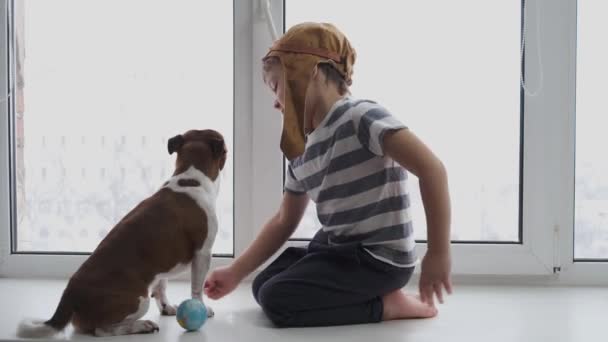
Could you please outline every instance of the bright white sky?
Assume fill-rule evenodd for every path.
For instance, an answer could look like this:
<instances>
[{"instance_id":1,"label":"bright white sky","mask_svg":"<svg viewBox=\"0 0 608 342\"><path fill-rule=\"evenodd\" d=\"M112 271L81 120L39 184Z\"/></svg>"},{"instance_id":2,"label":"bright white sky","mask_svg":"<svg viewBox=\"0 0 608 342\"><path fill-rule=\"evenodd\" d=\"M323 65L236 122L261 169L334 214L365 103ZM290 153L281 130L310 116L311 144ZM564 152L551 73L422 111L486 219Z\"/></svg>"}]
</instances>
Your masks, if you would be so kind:
<instances>
[{"instance_id":1,"label":"bright white sky","mask_svg":"<svg viewBox=\"0 0 608 342\"><path fill-rule=\"evenodd\" d=\"M44 197L58 191L40 177L40 168L52 169L58 159L66 169L78 173L84 164L93 171L116 161L112 151L98 143L104 136L109 145L125 136L129 152L160 180L167 175L157 170L171 159L161 153L168 137L193 127L214 128L224 133L232 145L233 110L232 1L214 1L212 13L206 1L115 0L93 1L69 0L27 0L25 9L26 29L26 165L28 172L28 191ZM334 22L349 38L358 52L352 94L381 102L417 134L439 155L448 168L453 208L453 238L471 240L517 240L520 102L519 69L521 3L517 1L453 0L410 1L286 0L286 26L305 21ZM608 113L603 86L608 76L608 52L605 42L607 4L601 1L579 0L577 123L577 181L591 183L591 188L608 189L608 159L598 157L608 143L605 127L597 122ZM577 195L577 222L583 222L576 233L592 231L608 242L608 232L603 217L608 217L608 190ZM220 201L224 233L217 239L216 252L232 251L232 161L228 162ZM415 177L410 180L417 239L426 237L424 217ZM608 255L608 248L596 241L577 248L577 256ZM310 237L318 227L311 211L297 236ZM64 237L50 242L37 242L48 248L66 248L79 243ZM104 190L89 182L78 190L84 194ZM92 233L85 244L93 247L98 238ZM66 136L69 148L60 149L60 137ZM135 186L134 193L146 193L147 186ZM94 146L99 150L92 157L85 152ZM35 234L28 239L41 239Z\"/></svg>"}]
</instances>

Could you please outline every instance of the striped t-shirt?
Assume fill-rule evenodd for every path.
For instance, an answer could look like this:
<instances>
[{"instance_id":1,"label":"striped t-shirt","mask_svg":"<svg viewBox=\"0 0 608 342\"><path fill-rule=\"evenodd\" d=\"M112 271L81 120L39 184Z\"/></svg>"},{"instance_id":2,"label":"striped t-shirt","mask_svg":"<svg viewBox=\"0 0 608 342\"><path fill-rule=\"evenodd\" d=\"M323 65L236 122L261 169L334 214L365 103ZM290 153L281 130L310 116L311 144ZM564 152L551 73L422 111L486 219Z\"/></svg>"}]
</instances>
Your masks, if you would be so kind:
<instances>
[{"instance_id":1,"label":"striped t-shirt","mask_svg":"<svg viewBox=\"0 0 608 342\"><path fill-rule=\"evenodd\" d=\"M336 102L330 111L314 131L307 136L305 151L302 155L290 161L286 178L285 190L294 193L307 193L316 204L317 214L323 230L329 234L329 243L335 245L361 242L363 246L373 257L395 266L410 267L416 263L415 247L410 212L410 202L406 185L408 173L398 163L384 155L382 143L385 133L406 128L384 108L374 102L346 97Z\"/></svg>"}]
</instances>

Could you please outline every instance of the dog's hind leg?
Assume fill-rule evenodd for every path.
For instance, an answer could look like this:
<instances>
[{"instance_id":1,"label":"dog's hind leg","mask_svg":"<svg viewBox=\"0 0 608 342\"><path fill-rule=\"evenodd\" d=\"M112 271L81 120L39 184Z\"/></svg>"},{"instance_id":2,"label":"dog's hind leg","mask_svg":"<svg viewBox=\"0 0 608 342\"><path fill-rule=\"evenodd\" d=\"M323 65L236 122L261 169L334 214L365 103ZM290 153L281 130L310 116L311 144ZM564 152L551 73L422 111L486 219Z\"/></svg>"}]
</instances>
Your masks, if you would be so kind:
<instances>
[{"instance_id":1,"label":"dog's hind leg","mask_svg":"<svg viewBox=\"0 0 608 342\"><path fill-rule=\"evenodd\" d=\"M113 336L135 334L153 333L160 330L157 324L148 320L138 320L145 315L149 308L150 298L140 297L140 302L137 311L125 318L122 322L108 326L95 328L94 333L95 335L100 337L107 336Z\"/></svg>"},{"instance_id":2,"label":"dog's hind leg","mask_svg":"<svg viewBox=\"0 0 608 342\"><path fill-rule=\"evenodd\" d=\"M157 324L151 321L147 320L136 320L128 322L126 321L114 325L102 328L96 328L94 332L95 336L101 337L114 336L134 334L142 334L153 333L160 330Z\"/></svg>"},{"instance_id":3,"label":"dog's hind leg","mask_svg":"<svg viewBox=\"0 0 608 342\"><path fill-rule=\"evenodd\" d=\"M171 305L166 295L166 291L168 280L166 279L161 279L152 287L152 296L155 300L161 315L172 316L176 315L177 310L175 305Z\"/></svg>"}]
</instances>

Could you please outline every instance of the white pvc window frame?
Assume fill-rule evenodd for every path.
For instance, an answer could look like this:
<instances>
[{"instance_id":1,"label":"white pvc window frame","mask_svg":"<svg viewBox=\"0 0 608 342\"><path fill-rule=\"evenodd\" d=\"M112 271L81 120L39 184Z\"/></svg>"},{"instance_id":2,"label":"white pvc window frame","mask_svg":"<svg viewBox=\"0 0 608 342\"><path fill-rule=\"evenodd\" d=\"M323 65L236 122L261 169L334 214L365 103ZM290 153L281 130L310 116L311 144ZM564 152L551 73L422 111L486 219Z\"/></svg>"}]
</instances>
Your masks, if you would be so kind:
<instances>
[{"instance_id":1,"label":"white pvc window frame","mask_svg":"<svg viewBox=\"0 0 608 342\"><path fill-rule=\"evenodd\" d=\"M532 92L541 87L535 96L524 95L522 244L456 244L452 245L453 273L455 277L475 279L480 276L499 281L531 282L545 284L608 284L608 263L574 262L574 191L576 36L576 0L527 0L527 28L525 58L525 81ZM272 42L267 15L270 11L278 33L283 32L284 0L234 0L234 49L235 173L235 256L240 255L253 239L267 219L277 210L282 194L282 157L278 144L280 136L281 121L272 106L272 94L263 86L260 60ZM0 102L0 209L0 276L27 277L68 277L87 257L82 255L10 255L9 218L8 135L8 102ZM7 67L7 53L0 53L0 94L8 94ZM7 46L7 18L0 14L0 46ZM228 264L232 258L214 258L212 267ZM7 0L0 0L0 13L6 13ZM423 257L427 245L419 242L418 253ZM293 241L287 245L301 245L305 243ZM542 57L542 65L538 61L539 51Z\"/></svg>"},{"instance_id":2,"label":"white pvc window frame","mask_svg":"<svg viewBox=\"0 0 608 342\"><path fill-rule=\"evenodd\" d=\"M540 276L553 274L554 264L554 249L551 241L552 233L546 229L533 229L529 227L540 227L553 226L551 218L544 215L539 215L539 210L532 205L543 203L535 198L538 194L546 193L551 185L539 180L546 179L542 172L542 160L537 158L526 158L535 152L534 145L540 143L542 132L535 132L535 128L547 129L538 124L544 120L538 115L524 115L524 163L523 179L524 183L522 222L522 244L486 243L456 243L452 245L453 273L457 275L513 275ZM271 0L272 13L278 30L283 33L284 18L283 1ZM421 258L426 252L426 243L418 243L417 252ZM529 113L539 109L532 107L525 100L524 105L524 113ZM526 79L534 78L534 68L526 68ZM262 46L258 48L254 47L254 53L259 50L261 55L267 46ZM264 27L263 35L269 38L268 27ZM535 40L531 36L527 44L534 44ZM260 0L260 6L264 7L266 0ZM292 242L291 245L298 245L304 242ZM451 182L458 181L451 178Z\"/></svg>"},{"instance_id":3,"label":"white pvc window frame","mask_svg":"<svg viewBox=\"0 0 608 342\"><path fill-rule=\"evenodd\" d=\"M250 1L233 1L234 33L234 135L235 139L234 150L234 185L234 255L239 255L253 238L251 227L252 213L251 201L252 197L251 176L254 168L251 124L252 126L251 107L251 43L252 7ZM14 66L8 64L10 51L5 50L9 43L9 19L7 10L12 0L0 0L0 133L0 195L0 277L34 277L67 278L73 274L89 255L83 254L23 254L12 254L10 232L11 227L10 214L11 210L9 160L11 150L10 146L9 125L10 108L6 96L9 92L9 73L14 72ZM212 268L231 263L232 257L213 257Z\"/></svg>"},{"instance_id":4,"label":"white pvc window frame","mask_svg":"<svg viewBox=\"0 0 608 342\"><path fill-rule=\"evenodd\" d=\"M455 277L476 279L480 276L501 282L507 280L519 283L536 283L553 285L566 284L580 284L585 285L608 284L608 263L574 261L574 206L576 43L576 0L526 0L526 26L524 79L527 92L523 92L523 147L522 240L522 244L458 243L452 245L453 273ZM264 17L265 5L269 4L275 26L279 33L284 31L284 0L258 0L258 17ZM254 30L254 57L263 55L270 43L269 22ZM254 118L264 113L270 101L254 87L254 104L266 101L262 106L254 106ZM418 253L422 257L426 251L426 243L418 243ZM254 74L254 82L261 84L261 78ZM293 241L289 245L301 245L305 243Z\"/></svg>"}]
</instances>

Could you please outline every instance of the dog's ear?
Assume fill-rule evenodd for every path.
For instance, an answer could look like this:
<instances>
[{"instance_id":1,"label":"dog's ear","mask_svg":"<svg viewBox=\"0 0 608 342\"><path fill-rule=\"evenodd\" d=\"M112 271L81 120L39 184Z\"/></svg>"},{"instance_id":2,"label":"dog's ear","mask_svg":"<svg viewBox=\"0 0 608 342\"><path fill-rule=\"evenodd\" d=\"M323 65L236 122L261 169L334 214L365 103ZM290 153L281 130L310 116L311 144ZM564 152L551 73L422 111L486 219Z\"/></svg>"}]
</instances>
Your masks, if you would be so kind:
<instances>
[{"instance_id":1,"label":"dog's ear","mask_svg":"<svg viewBox=\"0 0 608 342\"><path fill-rule=\"evenodd\" d=\"M173 137L168 140L168 146L167 144L169 154L171 154L179 150L183 145L185 141L184 137L182 135L178 135Z\"/></svg>"},{"instance_id":2,"label":"dog's ear","mask_svg":"<svg viewBox=\"0 0 608 342\"><path fill-rule=\"evenodd\" d=\"M213 158L217 159L221 157L226 153L225 144L223 139L215 138L208 140L208 143L212 152Z\"/></svg>"}]
</instances>

